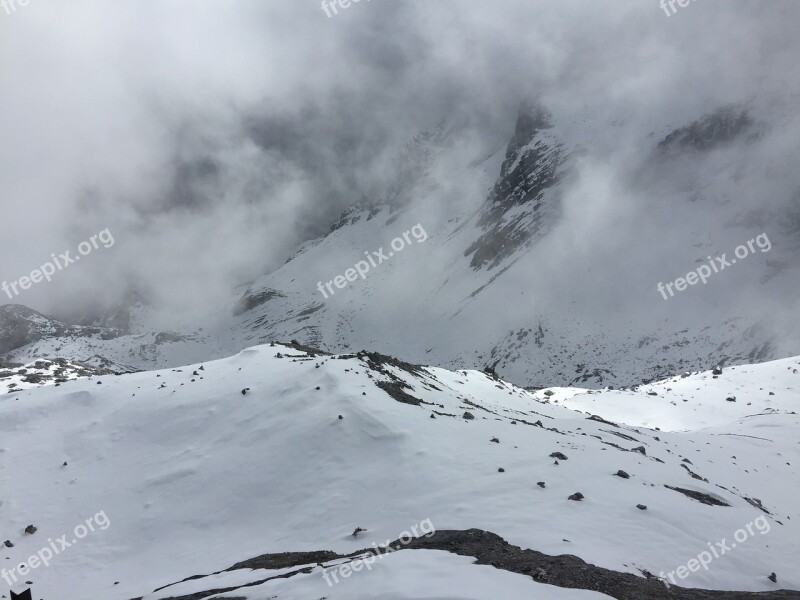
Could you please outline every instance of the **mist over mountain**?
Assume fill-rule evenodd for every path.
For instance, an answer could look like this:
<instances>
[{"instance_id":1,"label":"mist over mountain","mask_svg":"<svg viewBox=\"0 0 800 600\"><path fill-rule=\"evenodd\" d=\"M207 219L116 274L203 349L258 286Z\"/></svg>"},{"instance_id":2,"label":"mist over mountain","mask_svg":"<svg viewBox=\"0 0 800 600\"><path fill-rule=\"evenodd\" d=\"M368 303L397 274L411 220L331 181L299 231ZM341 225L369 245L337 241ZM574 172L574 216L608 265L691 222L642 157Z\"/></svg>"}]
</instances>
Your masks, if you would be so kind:
<instances>
[{"instance_id":1,"label":"mist over mountain","mask_svg":"<svg viewBox=\"0 0 800 600\"><path fill-rule=\"evenodd\" d=\"M657 140L722 107L754 101L796 107L798 78L792 25L797 9L790 1L755 7L741 0L710 7L697 3L670 18L646 5L601 9L573 0L561 3L404 3L372 2L329 19L316 3L237 3L237 9L148 1L119 12L98 2L79 2L69 10L46 2L3 18L0 127L6 140L0 158L4 222L22 221L35 210L37 227L11 228L0 241L4 279L18 278L99 230L110 228L117 242L112 252L99 252L72 273L7 300L62 317L92 302L113 307L134 288L170 316L204 313L231 298L233 288L279 267L303 241L323 235L353 201L387 194L388 182L397 176L395 158L418 132L454 122L470 131L459 139L460 151L474 160L509 143L519 103L529 97L574 118L577 142L595 147L593 170L580 170L596 196L571 217L588 248L605 236L593 214L607 216L648 202L632 187L624 170L643 150L642 138ZM795 198L797 182L782 174L735 193L775 204ZM787 163L796 142L796 119L789 114L764 145ZM683 239L666 247L636 248L653 259L677 260ZM686 178L677 167L658 164L672 183ZM431 211L448 211L441 197L428 202ZM560 257L564 273L573 269L568 258ZM31 37L48 41L31 48ZM179 32L166 24L182 22Z\"/></svg>"},{"instance_id":2,"label":"mist over mountain","mask_svg":"<svg viewBox=\"0 0 800 600\"><path fill-rule=\"evenodd\" d=\"M127 1L0 0L0 543L0 586L12 596L64 600L342 599L777 600L800 598L797 487L800 351L800 47L797 0L701 2L678 0L601 4L580 0L361 0Z\"/></svg>"}]
</instances>

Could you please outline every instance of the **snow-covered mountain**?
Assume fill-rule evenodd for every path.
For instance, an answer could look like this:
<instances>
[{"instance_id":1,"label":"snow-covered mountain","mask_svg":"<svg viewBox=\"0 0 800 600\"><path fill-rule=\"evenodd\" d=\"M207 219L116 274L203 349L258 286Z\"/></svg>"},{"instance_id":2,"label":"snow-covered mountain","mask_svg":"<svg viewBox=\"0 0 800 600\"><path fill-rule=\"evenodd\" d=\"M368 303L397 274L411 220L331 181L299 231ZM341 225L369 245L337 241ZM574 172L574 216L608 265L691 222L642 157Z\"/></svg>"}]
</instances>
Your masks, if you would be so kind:
<instances>
[{"instance_id":1,"label":"snow-covered mountain","mask_svg":"<svg viewBox=\"0 0 800 600\"><path fill-rule=\"evenodd\" d=\"M0 524L4 577L21 563L32 563L11 587L18 593L30 586L36 598L66 600L143 598L147 600L358 598L559 598L800 598L800 582L796 570L800 521L795 487L800 461L800 358L691 374L631 390L604 391L558 388L529 392L482 372L417 366L376 353L328 355L300 345L263 345L222 360L158 371L86 378L0 395ZM49 566L28 559L44 550Z\"/></svg>"},{"instance_id":2,"label":"snow-covered mountain","mask_svg":"<svg viewBox=\"0 0 800 600\"><path fill-rule=\"evenodd\" d=\"M587 111L523 102L508 143L479 138L468 122L456 119L416 135L398 155L382 196L359 198L322 238L305 243L281 268L245 286L228 306L212 306L203 322L176 323L166 332L154 326L140 297L94 318L83 314L74 327L17 307L2 307L0 358L22 363L44 357L63 356L93 364L115 363L141 369L169 367L226 356L254 344L290 338L335 352L370 349L451 368L490 366L508 380L531 388L550 385L629 386L686 371L800 355L797 313L800 184L792 185L794 167L785 154L776 155L781 133L797 118L796 107L755 100L714 110L690 123L673 123L663 116L647 138L632 137L637 114L597 122ZM714 261L751 242L747 258L672 298L659 293L660 286ZM627 150L624 164L605 164L604 155L621 146ZM748 192L766 187L775 192L756 203Z\"/></svg>"}]
</instances>

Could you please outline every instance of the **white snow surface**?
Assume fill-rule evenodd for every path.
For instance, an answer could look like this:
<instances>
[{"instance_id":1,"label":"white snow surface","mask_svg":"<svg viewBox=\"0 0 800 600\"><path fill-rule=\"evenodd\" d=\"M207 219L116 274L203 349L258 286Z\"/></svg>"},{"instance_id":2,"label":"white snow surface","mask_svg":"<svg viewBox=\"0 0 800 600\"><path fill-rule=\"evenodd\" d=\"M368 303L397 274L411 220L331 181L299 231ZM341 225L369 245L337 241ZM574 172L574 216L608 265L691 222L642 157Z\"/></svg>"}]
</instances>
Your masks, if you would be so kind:
<instances>
[{"instance_id":1,"label":"white snow surface","mask_svg":"<svg viewBox=\"0 0 800 600\"><path fill-rule=\"evenodd\" d=\"M277 345L252 347L226 359L181 368L75 381L0 396L0 538L15 545L2 548L0 568L10 569L64 535L75 543L19 579L12 589L22 592L31 583L36 598L67 600L145 598L149 600L263 579L265 572L239 570L171 587L153 594L152 590L194 576L220 572L233 564L265 553L330 550L345 554L393 539L428 518L437 530L478 528L497 533L510 543L553 555L572 554L599 566L636 574L670 572L757 519L769 525L679 584L684 586L731 590L800 589L797 571L800 519L796 495L800 446L798 358L726 370L718 377L703 373L641 387L635 392L558 390L548 399L477 372L426 368L415 374L397 367L386 368L410 387L404 391L426 403L419 406L399 402L375 384L388 376L370 368L364 356L311 357L296 349ZM554 588L441 551L402 550L328 588L320 569L220 595L251 600L267 598L534 598L590 599L606 595ZM102 512L111 524L76 539L76 527ZM731 506L708 506L664 486L703 492ZM598 414L617 425L590 419L582 411ZM769 516L744 499L757 497ZM586 496L580 503L566 498L577 491ZM355 540L351 534L357 526L368 529ZM23 532L30 523L39 528L33 536ZM629 480L614 475L620 468L630 474ZM555 465L553 451L567 455ZM778 584L765 579L774 570Z\"/></svg>"}]
</instances>

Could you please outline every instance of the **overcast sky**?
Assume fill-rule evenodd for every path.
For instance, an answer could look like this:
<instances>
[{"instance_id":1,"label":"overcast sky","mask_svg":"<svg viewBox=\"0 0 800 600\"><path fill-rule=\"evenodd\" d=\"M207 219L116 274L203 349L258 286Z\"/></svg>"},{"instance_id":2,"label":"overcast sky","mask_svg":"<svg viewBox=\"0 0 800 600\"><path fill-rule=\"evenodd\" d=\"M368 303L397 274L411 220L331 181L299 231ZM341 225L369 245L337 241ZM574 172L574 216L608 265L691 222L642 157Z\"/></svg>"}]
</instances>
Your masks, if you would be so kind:
<instances>
[{"instance_id":1,"label":"overcast sky","mask_svg":"<svg viewBox=\"0 0 800 600\"><path fill-rule=\"evenodd\" d=\"M488 145L508 141L519 100L532 95L563 111L591 108L602 122L613 116L636 123L625 135L652 130L655 122L681 124L730 101L744 102L759 94L798 94L800 6L797 0L697 0L668 18L655 0L491 0L363 0L329 18L316 0L34 0L10 14L0 10L0 280L15 281L56 255L109 228L115 246L97 250L51 282L36 285L12 301L47 312L72 310L92 301L111 302L133 287L176 309L203 309L227 301L234 287L281 265L301 241L323 234L351 201L381 194L399 148L419 130L448 119L465 118ZM611 129L592 134L616 144L619 133Z\"/></svg>"}]
</instances>

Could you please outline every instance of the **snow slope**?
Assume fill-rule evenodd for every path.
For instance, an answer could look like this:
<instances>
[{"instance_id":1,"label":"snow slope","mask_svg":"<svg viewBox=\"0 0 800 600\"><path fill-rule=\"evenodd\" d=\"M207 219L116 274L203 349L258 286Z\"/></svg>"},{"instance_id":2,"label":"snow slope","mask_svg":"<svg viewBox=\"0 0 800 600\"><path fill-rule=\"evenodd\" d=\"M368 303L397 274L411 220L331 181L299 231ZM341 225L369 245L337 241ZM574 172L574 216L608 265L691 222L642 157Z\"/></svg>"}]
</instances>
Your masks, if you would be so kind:
<instances>
[{"instance_id":1,"label":"snow slope","mask_svg":"<svg viewBox=\"0 0 800 600\"><path fill-rule=\"evenodd\" d=\"M720 376L710 371L682 375L647 385L637 386L636 390L607 390L601 393L570 388L557 389L551 398L563 406L593 414L599 414L611 420L621 420L631 425L646 427L659 427L663 430L697 430L713 427L722 427L738 420L762 414L800 410L798 395L800 391L800 362L796 357L762 364L726 367ZM544 390L537 393L536 397L545 398Z\"/></svg>"},{"instance_id":2,"label":"snow slope","mask_svg":"<svg viewBox=\"0 0 800 600\"><path fill-rule=\"evenodd\" d=\"M684 586L729 590L800 589L796 568L800 534L796 484L800 459L797 375L786 362L725 370L718 380L702 375L656 385L659 395L654 418L641 408L626 426L618 391L554 401L477 372L416 367L375 354L331 356L309 354L309 349L276 345L249 348L229 358L183 368L74 381L0 396L0 537L14 544L2 549L2 567L10 569L61 536L76 542L25 576L37 597L47 600L126 599L142 596L156 600L265 578L245 568L151 592L194 575L212 574L264 553L333 551L343 555L393 539L428 518L438 531L477 528L498 534L512 544L551 555L572 554L601 567L638 575L673 571L718 541L760 518L767 528L680 583ZM261 600L268 598L596 598L602 594L553 588L524 576L470 564L471 560L440 551L402 550L329 589L316 563L305 573L226 593L222 597ZM717 406L721 390L737 393L736 410L692 428L697 403L682 402L680 385L693 386L696 399ZM102 512L110 524L76 539L74 528ZM769 392L768 381L777 394L744 412L743 398ZM701 493L730 506L707 505L667 486ZM598 421L560 404L570 402L603 415ZM647 428L640 421L658 426L663 417L665 432ZM586 496L581 502L566 499L577 491ZM31 523L39 529L32 536L22 531ZM353 539L356 526L368 530ZM765 578L776 571L777 584ZM561 451L567 460L549 456Z\"/></svg>"}]
</instances>

